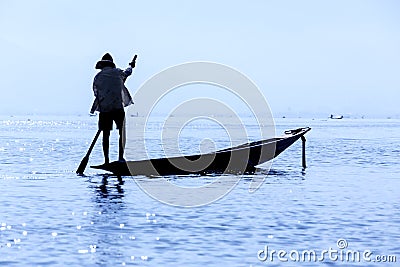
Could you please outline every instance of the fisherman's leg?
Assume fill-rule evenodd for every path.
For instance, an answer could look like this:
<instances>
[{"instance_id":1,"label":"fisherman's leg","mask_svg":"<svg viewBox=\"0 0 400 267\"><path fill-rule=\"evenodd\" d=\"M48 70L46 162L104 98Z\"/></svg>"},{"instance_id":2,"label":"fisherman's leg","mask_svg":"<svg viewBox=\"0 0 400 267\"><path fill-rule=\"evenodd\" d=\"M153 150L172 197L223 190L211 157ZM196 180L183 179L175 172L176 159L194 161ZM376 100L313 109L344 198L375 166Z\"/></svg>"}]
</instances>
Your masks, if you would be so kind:
<instances>
[{"instance_id":1,"label":"fisherman's leg","mask_svg":"<svg viewBox=\"0 0 400 267\"><path fill-rule=\"evenodd\" d=\"M108 164L109 162L109 144L110 130L103 130L103 140L102 144L103 146L103 150L105 162L105 164Z\"/></svg>"},{"instance_id":2,"label":"fisherman's leg","mask_svg":"<svg viewBox=\"0 0 400 267\"><path fill-rule=\"evenodd\" d=\"M113 123L111 115L109 112L100 112L99 117L99 129L102 130L103 134L103 143L102 141L105 164L109 164L109 140L110 132L112 129L112 123Z\"/></svg>"},{"instance_id":3,"label":"fisherman's leg","mask_svg":"<svg viewBox=\"0 0 400 267\"><path fill-rule=\"evenodd\" d=\"M117 125L117 127L119 131L119 161L124 161L124 153L126 141L126 137L125 120L125 113L123 109L117 112L116 120L115 121Z\"/></svg>"},{"instance_id":4,"label":"fisherman's leg","mask_svg":"<svg viewBox=\"0 0 400 267\"><path fill-rule=\"evenodd\" d=\"M120 161L124 161L124 153L126 141L126 134L125 127L121 127L119 130L119 159Z\"/></svg>"}]
</instances>

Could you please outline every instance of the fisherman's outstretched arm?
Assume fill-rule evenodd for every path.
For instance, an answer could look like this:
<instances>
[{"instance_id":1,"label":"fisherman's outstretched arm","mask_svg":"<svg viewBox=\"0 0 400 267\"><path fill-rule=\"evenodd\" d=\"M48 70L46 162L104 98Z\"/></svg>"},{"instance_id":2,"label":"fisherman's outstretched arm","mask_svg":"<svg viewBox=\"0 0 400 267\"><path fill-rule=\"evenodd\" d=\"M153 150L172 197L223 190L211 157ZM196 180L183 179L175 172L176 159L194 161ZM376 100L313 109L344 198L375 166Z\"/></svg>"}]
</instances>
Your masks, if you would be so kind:
<instances>
[{"instance_id":1,"label":"fisherman's outstretched arm","mask_svg":"<svg viewBox=\"0 0 400 267\"><path fill-rule=\"evenodd\" d=\"M129 67L124 70L123 69L124 81L125 81L127 77L128 77L132 74L133 70L132 67L129 66Z\"/></svg>"}]
</instances>

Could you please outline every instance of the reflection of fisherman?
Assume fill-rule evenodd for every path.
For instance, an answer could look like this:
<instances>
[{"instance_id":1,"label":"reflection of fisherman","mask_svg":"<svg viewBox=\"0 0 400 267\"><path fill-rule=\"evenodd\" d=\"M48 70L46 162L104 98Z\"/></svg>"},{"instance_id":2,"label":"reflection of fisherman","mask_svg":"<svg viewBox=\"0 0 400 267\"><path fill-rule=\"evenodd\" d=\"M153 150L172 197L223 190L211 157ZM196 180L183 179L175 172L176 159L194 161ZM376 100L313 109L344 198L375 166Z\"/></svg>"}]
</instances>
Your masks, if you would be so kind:
<instances>
[{"instance_id":1,"label":"reflection of fisherman","mask_svg":"<svg viewBox=\"0 0 400 267\"><path fill-rule=\"evenodd\" d=\"M125 116L124 107L133 104L132 98L124 84L126 78L132 74L132 70L135 66L136 55L125 71L115 67L111 54L107 53L99 60L94 68L102 70L94 77L93 88L94 94L96 98L92 106L90 113L94 113L96 111L100 111L98 124L100 129L103 133L103 149L105 161L105 165L109 163L109 141L110 131L112 130L114 121L119 131L119 160L124 162L125 132L124 126Z\"/></svg>"}]
</instances>

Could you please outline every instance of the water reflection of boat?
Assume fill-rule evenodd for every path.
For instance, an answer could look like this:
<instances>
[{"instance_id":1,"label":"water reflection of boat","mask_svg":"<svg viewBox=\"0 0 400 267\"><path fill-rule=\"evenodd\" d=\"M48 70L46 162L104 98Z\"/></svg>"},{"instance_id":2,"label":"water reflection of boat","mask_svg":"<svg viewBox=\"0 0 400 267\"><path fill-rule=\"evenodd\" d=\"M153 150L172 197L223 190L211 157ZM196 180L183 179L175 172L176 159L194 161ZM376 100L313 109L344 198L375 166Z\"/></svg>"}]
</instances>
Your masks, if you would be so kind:
<instances>
[{"instance_id":1,"label":"water reflection of boat","mask_svg":"<svg viewBox=\"0 0 400 267\"><path fill-rule=\"evenodd\" d=\"M312 128L307 127L293 130L285 131L285 135L264 140L252 142L229 148L216 151L211 153L195 155L166 158L161 158L122 162L117 161L97 166L92 166L92 168L100 169L111 172L117 175L127 176L144 175L150 176L169 175L203 174L212 173L251 173L256 170L256 166L266 162L276 157L299 139L301 138L303 142L303 167L305 167L305 139L304 135Z\"/></svg>"}]
</instances>

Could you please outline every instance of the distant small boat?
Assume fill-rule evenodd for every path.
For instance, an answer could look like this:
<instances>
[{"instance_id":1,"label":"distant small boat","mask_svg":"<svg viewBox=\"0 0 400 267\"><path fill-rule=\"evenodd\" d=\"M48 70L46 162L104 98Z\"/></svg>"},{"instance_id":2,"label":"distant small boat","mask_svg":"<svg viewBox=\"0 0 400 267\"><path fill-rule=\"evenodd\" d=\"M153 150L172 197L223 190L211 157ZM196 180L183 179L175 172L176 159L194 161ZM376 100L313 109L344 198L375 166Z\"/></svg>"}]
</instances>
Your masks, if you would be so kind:
<instances>
[{"instance_id":1,"label":"distant small boat","mask_svg":"<svg viewBox=\"0 0 400 267\"><path fill-rule=\"evenodd\" d=\"M343 119L343 115L338 116L334 116L332 113L330 116L330 119Z\"/></svg>"},{"instance_id":2,"label":"distant small boat","mask_svg":"<svg viewBox=\"0 0 400 267\"><path fill-rule=\"evenodd\" d=\"M136 114L132 114L129 116L134 117L139 117L139 115L137 111Z\"/></svg>"},{"instance_id":3,"label":"distant small boat","mask_svg":"<svg viewBox=\"0 0 400 267\"><path fill-rule=\"evenodd\" d=\"M300 138L303 140L303 166L305 169L305 139L304 135L312 129L309 127L285 131L285 135L264 140L247 143L234 147L220 150L211 153L195 155L166 158L161 158L122 162L117 161L97 166L90 166L93 168L108 171L116 175L124 176L147 175L145 176L176 175L222 173L254 173L257 165L264 163L276 157ZM205 161L208 164L204 165Z\"/></svg>"}]
</instances>

